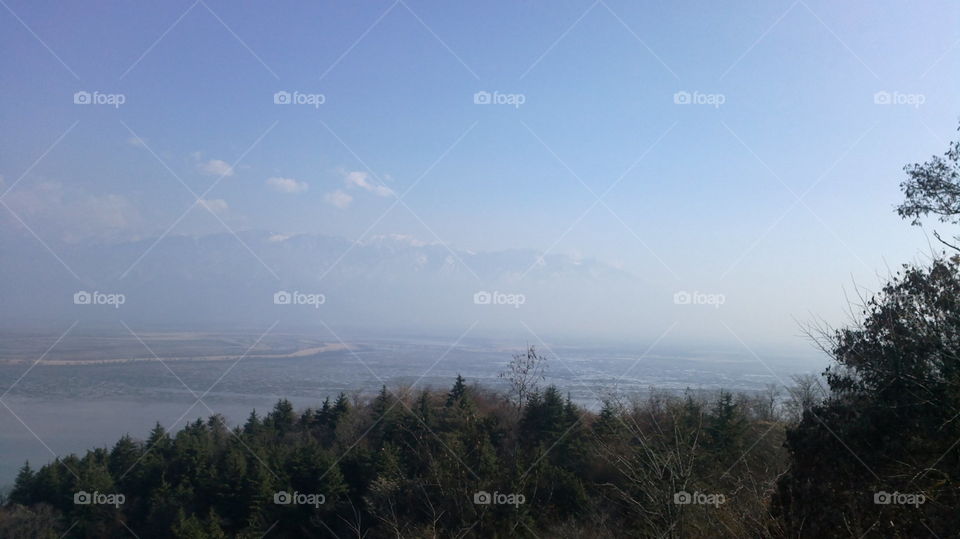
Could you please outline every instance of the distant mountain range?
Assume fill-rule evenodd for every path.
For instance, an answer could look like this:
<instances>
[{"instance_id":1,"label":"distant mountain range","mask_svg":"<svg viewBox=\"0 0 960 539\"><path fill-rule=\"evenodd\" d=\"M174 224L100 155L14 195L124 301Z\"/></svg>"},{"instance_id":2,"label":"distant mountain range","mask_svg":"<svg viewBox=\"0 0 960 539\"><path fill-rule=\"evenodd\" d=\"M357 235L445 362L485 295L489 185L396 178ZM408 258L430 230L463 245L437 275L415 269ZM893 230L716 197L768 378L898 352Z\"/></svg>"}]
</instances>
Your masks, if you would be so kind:
<instances>
[{"instance_id":1,"label":"distant mountain range","mask_svg":"<svg viewBox=\"0 0 960 539\"><path fill-rule=\"evenodd\" d=\"M624 322L623 315L636 308L630 304L650 295L650 290L635 276L598 261L555 254L540 255L531 249L474 253L399 235L376 236L358 244L343 238L312 234L284 235L260 231L192 236L171 236L116 243L93 242L48 244L49 250L33 236L9 232L0 235L0 293L3 301L0 316L7 324L42 324L57 320L77 319L93 322L122 321L152 327L219 328L235 326L260 327L278 320L286 325L309 327L327 325L372 330L450 330L458 333L478 321L488 328L518 327L518 321L556 328Z\"/></svg>"}]
</instances>

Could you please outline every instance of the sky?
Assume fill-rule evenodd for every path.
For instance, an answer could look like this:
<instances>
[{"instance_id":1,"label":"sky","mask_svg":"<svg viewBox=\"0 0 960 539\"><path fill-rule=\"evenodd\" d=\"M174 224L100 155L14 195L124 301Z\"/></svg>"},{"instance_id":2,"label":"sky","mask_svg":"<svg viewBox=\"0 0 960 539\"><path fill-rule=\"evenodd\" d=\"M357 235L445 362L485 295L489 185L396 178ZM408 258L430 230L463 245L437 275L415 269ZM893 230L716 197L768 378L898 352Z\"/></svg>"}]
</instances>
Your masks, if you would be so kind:
<instances>
[{"instance_id":1,"label":"sky","mask_svg":"<svg viewBox=\"0 0 960 539\"><path fill-rule=\"evenodd\" d=\"M889 269L929 253L928 234L895 216L903 166L942 152L955 134L960 106L960 6L952 2L854 4L810 0L738 3L585 1L461 2L386 1L240 4L217 1L63 3L3 0L0 14L0 200L5 224L56 248L60 243L117 242L171 235L263 230L278 234L323 234L357 240L394 233L473 252L523 249L597 259L673 294L684 291L721 296L747 334L779 342L796 337L797 321L817 316L840 322L852 286L876 288Z\"/></svg>"}]
</instances>

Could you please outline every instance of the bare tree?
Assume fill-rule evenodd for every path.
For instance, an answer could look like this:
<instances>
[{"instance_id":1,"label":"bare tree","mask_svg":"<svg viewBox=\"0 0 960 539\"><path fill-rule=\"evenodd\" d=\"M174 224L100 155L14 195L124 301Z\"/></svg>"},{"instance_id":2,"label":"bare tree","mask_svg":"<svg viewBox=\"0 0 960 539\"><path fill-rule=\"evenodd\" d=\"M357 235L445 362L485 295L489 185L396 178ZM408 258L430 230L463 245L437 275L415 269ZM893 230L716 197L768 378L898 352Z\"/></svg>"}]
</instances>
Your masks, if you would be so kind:
<instances>
[{"instance_id":1,"label":"bare tree","mask_svg":"<svg viewBox=\"0 0 960 539\"><path fill-rule=\"evenodd\" d=\"M519 412L522 408L529 396L538 390L540 382L545 379L546 364L547 358L537 353L534 346L528 345L524 353L514 354L505 371L499 373L500 378L508 380L511 388L510 392L516 399L515 403Z\"/></svg>"},{"instance_id":2,"label":"bare tree","mask_svg":"<svg viewBox=\"0 0 960 539\"><path fill-rule=\"evenodd\" d=\"M695 465L702 441L704 416L702 406L694 404L687 408L676 399L653 396L648 403L634 403L630 408L617 410L619 421L624 427L626 436L610 440L597 437L598 456L623 480L609 482L601 485L609 490L608 496L619 505L625 507L640 528L651 536L668 537L681 537L691 533L691 524L675 501L674 494L683 491L694 491Z\"/></svg>"},{"instance_id":3,"label":"bare tree","mask_svg":"<svg viewBox=\"0 0 960 539\"><path fill-rule=\"evenodd\" d=\"M827 396L827 391L823 386L821 376L814 374L805 374L801 375L793 375L792 378L794 385L786 389L790 397L784 404L789 420L794 422L798 422L803 418L803 413L810 410L815 406L821 403Z\"/></svg>"},{"instance_id":4,"label":"bare tree","mask_svg":"<svg viewBox=\"0 0 960 539\"><path fill-rule=\"evenodd\" d=\"M348 520L342 516L337 515L346 525L351 532L351 536L354 536L358 539L364 539L368 533L363 523L362 512L360 508L356 507L352 500L349 501L352 520Z\"/></svg>"}]
</instances>

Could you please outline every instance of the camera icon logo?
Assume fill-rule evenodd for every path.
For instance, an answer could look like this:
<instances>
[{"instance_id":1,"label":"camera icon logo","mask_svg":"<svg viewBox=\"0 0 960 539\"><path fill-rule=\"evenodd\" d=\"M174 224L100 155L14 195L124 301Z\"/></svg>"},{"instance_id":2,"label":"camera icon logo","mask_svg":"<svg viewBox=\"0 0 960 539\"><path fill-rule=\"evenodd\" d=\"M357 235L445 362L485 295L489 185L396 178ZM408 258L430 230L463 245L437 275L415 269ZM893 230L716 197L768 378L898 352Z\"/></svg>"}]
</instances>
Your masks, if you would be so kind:
<instances>
[{"instance_id":1,"label":"camera icon logo","mask_svg":"<svg viewBox=\"0 0 960 539\"><path fill-rule=\"evenodd\" d=\"M691 294L686 291L679 291L674 294L674 304L681 305L687 305L691 304L692 298Z\"/></svg>"},{"instance_id":2,"label":"camera icon logo","mask_svg":"<svg viewBox=\"0 0 960 539\"><path fill-rule=\"evenodd\" d=\"M286 291L279 291L274 294L273 299L274 304L279 305L287 305L291 304L292 300L292 294Z\"/></svg>"},{"instance_id":3,"label":"camera icon logo","mask_svg":"<svg viewBox=\"0 0 960 539\"><path fill-rule=\"evenodd\" d=\"M879 491L874 494L874 503L881 505L889 505L892 501L892 495L885 491Z\"/></svg>"},{"instance_id":4,"label":"camera icon logo","mask_svg":"<svg viewBox=\"0 0 960 539\"><path fill-rule=\"evenodd\" d=\"M73 300L74 304L79 305L88 305L92 303L92 296L89 292L85 291L77 291L73 296Z\"/></svg>"},{"instance_id":5,"label":"camera icon logo","mask_svg":"<svg viewBox=\"0 0 960 539\"><path fill-rule=\"evenodd\" d=\"M290 104L292 101L290 92L284 91L279 91L274 94L273 98L274 104L284 105L286 104Z\"/></svg>"},{"instance_id":6,"label":"camera icon logo","mask_svg":"<svg viewBox=\"0 0 960 539\"><path fill-rule=\"evenodd\" d=\"M673 96L673 102L680 105L687 104L691 104L691 94L686 91L677 91Z\"/></svg>"},{"instance_id":7,"label":"camera icon logo","mask_svg":"<svg viewBox=\"0 0 960 539\"><path fill-rule=\"evenodd\" d=\"M474 104L484 105L492 103L492 97L490 93L486 91L479 91L474 94L473 98Z\"/></svg>"},{"instance_id":8,"label":"camera icon logo","mask_svg":"<svg viewBox=\"0 0 960 539\"><path fill-rule=\"evenodd\" d=\"M487 505L492 503L492 497L490 493L486 491L479 491L474 494L474 503L480 505Z\"/></svg>"},{"instance_id":9,"label":"camera icon logo","mask_svg":"<svg viewBox=\"0 0 960 539\"><path fill-rule=\"evenodd\" d=\"M683 491L674 493L674 503L678 505L684 505L692 503L692 496L689 492Z\"/></svg>"},{"instance_id":10,"label":"camera icon logo","mask_svg":"<svg viewBox=\"0 0 960 539\"><path fill-rule=\"evenodd\" d=\"M74 93L73 98L74 104L87 105L92 103L92 97L90 93L86 91L79 91Z\"/></svg>"},{"instance_id":11,"label":"camera icon logo","mask_svg":"<svg viewBox=\"0 0 960 539\"><path fill-rule=\"evenodd\" d=\"M479 291L474 294L473 299L474 303L478 305L487 305L491 304L492 298L492 294L487 291Z\"/></svg>"},{"instance_id":12,"label":"camera icon logo","mask_svg":"<svg viewBox=\"0 0 960 539\"><path fill-rule=\"evenodd\" d=\"M91 494L85 491L79 491L74 493L74 504L79 505L87 505L91 504L92 500Z\"/></svg>"},{"instance_id":13,"label":"camera icon logo","mask_svg":"<svg viewBox=\"0 0 960 539\"><path fill-rule=\"evenodd\" d=\"M278 505L288 505L292 503L292 496L288 492L284 491L279 491L274 494L274 503Z\"/></svg>"},{"instance_id":14,"label":"camera icon logo","mask_svg":"<svg viewBox=\"0 0 960 539\"><path fill-rule=\"evenodd\" d=\"M873 95L874 104L883 105L887 105L892 103L891 94L886 91L878 91Z\"/></svg>"}]
</instances>

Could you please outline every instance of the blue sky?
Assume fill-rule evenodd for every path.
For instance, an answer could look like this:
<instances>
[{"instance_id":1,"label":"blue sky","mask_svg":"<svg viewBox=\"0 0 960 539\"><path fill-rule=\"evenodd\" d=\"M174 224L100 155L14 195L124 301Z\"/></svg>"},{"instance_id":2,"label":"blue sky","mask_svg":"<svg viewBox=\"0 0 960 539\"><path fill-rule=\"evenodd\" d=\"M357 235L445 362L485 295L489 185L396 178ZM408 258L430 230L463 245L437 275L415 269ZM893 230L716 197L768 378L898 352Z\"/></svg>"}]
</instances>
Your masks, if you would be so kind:
<instances>
[{"instance_id":1,"label":"blue sky","mask_svg":"<svg viewBox=\"0 0 960 539\"><path fill-rule=\"evenodd\" d=\"M0 12L0 169L12 208L46 240L141 238L163 234L189 207L201 192L226 225L234 229L263 229L285 234L308 232L358 238L376 221L369 234L405 234L474 251L524 248L598 258L668 289L714 290L737 298L745 314L774 319L777 335L796 333L793 318L815 313L836 319L843 309L843 286L878 284L876 275L927 250L926 236L894 215L902 166L943 151L957 126L960 7L951 2L849 4L832 2L745 2L734 8L706 2L377 2L258 3L196 2L70 4L7 0ZM221 232L225 226L196 207L171 233ZM123 105L75 105L72 96L80 90L125 96ZM323 105L276 105L276 91L324 95ZM474 104L478 91L522 95L522 106ZM677 91L723 104L676 104ZM875 92L886 92L905 103L876 104ZM229 176L208 173L240 159ZM147 146L132 144L132 130ZM408 189L402 203L383 214Z\"/></svg>"}]
</instances>

